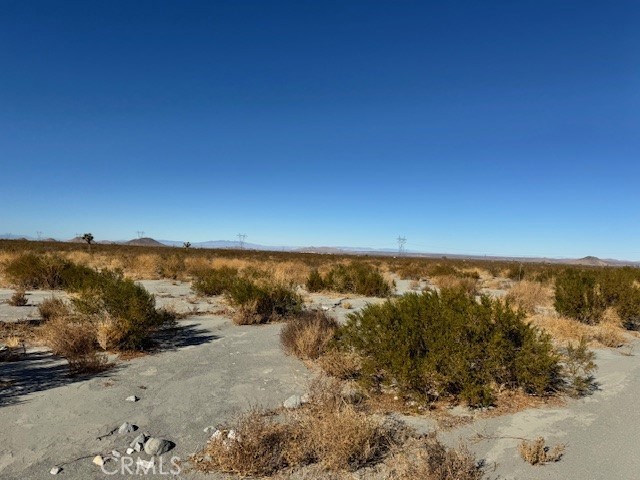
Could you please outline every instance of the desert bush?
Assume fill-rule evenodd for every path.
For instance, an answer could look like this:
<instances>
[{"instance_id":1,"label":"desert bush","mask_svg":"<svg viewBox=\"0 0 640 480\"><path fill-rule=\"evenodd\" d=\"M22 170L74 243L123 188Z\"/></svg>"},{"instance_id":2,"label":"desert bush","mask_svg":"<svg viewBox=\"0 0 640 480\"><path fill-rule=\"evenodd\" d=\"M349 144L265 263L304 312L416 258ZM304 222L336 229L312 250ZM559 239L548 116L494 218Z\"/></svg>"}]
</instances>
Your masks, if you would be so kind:
<instances>
[{"instance_id":1,"label":"desert bush","mask_svg":"<svg viewBox=\"0 0 640 480\"><path fill-rule=\"evenodd\" d=\"M146 344L151 333L172 320L168 315L155 309L155 298L142 287L136 284L130 279L125 279L120 272L102 271L88 284L80 291L78 297L71 300L73 304L80 313L101 318L109 317L112 331L112 338L118 338L117 348L126 350L143 348Z\"/></svg>"},{"instance_id":2,"label":"desert bush","mask_svg":"<svg viewBox=\"0 0 640 480\"><path fill-rule=\"evenodd\" d=\"M157 266L157 272L160 277L175 280L183 277L187 271L185 260L185 255L181 254L174 254L170 255L162 255L159 260Z\"/></svg>"},{"instance_id":3,"label":"desert bush","mask_svg":"<svg viewBox=\"0 0 640 480\"><path fill-rule=\"evenodd\" d=\"M316 292L321 291L325 289L325 284L323 279L321 275L317 269L313 269L310 273L308 278L306 282L306 287L309 292Z\"/></svg>"},{"instance_id":4,"label":"desert bush","mask_svg":"<svg viewBox=\"0 0 640 480\"><path fill-rule=\"evenodd\" d=\"M233 320L238 324L258 324L294 316L302 311L303 300L291 287L277 283L267 282L260 284L245 278L238 278L226 292L226 296L231 304L238 309Z\"/></svg>"},{"instance_id":5,"label":"desert bush","mask_svg":"<svg viewBox=\"0 0 640 480\"><path fill-rule=\"evenodd\" d=\"M598 282L597 272L574 269L568 269L556 278L556 288L554 305L557 312L575 319L587 324L595 324L599 322L606 307L607 306L602 295Z\"/></svg>"},{"instance_id":6,"label":"desert bush","mask_svg":"<svg viewBox=\"0 0 640 480\"><path fill-rule=\"evenodd\" d=\"M354 262L348 265L339 264L331 268L323 279L317 271L312 271L307 281L307 287L312 291L323 289L344 293L352 293L369 296L386 297L392 293L392 287L384 278L377 268L364 262Z\"/></svg>"},{"instance_id":7,"label":"desert bush","mask_svg":"<svg viewBox=\"0 0 640 480\"><path fill-rule=\"evenodd\" d=\"M80 316L63 316L54 318L41 327L39 334L42 342L50 348L54 354L64 357L68 360L70 370L73 374L97 372L108 368L107 357L98 352L95 325L90 321Z\"/></svg>"},{"instance_id":8,"label":"desert bush","mask_svg":"<svg viewBox=\"0 0 640 480\"><path fill-rule=\"evenodd\" d=\"M552 449L545 445L545 440L543 437L539 437L533 441L523 440L518 446L521 458L532 465L538 465L551 462L556 462L560 460L565 450L565 445L561 444L557 444Z\"/></svg>"},{"instance_id":9,"label":"desert bush","mask_svg":"<svg viewBox=\"0 0 640 480\"><path fill-rule=\"evenodd\" d=\"M549 288L538 282L523 280L516 283L507 293L506 298L513 305L530 314L535 313L535 307L547 305L551 302L552 293Z\"/></svg>"},{"instance_id":10,"label":"desert bush","mask_svg":"<svg viewBox=\"0 0 640 480\"><path fill-rule=\"evenodd\" d=\"M31 253L24 253L7 262L4 267L5 273L11 283L20 288L31 289L43 288L50 289L73 289L83 283L85 277L94 273L93 269L75 264L57 255L38 255Z\"/></svg>"},{"instance_id":11,"label":"desert bush","mask_svg":"<svg viewBox=\"0 0 640 480\"><path fill-rule=\"evenodd\" d=\"M592 387L593 381L593 372L598 368L594 361L595 357L594 352L588 349L587 340L583 336L575 346L572 342L568 342L563 358L563 368L566 381L566 390L570 395L578 397L588 393Z\"/></svg>"},{"instance_id":12,"label":"desert bush","mask_svg":"<svg viewBox=\"0 0 640 480\"><path fill-rule=\"evenodd\" d=\"M38 305L38 309L41 317L45 322L57 317L66 316L70 314L70 310L68 305L62 300L58 298L52 297L44 300Z\"/></svg>"},{"instance_id":13,"label":"desert bush","mask_svg":"<svg viewBox=\"0 0 640 480\"><path fill-rule=\"evenodd\" d=\"M10 306L27 306L28 300L24 289L17 289L11 297L7 302Z\"/></svg>"},{"instance_id":14,"label":"desert bush","mask_svg":"<svg viewBox=\"0 0 640 480\"><path fill-rule=\"evenodd\" d=\"M192 286L193 291L197 294L206 296L221 295L230 289L238 277L238 270L234 268L224 266L216 269L206 269L198 271L194 273L194 280Z\"/></svg>"},{"instance_id":15,"label":"desert bush","mask_svg":"<svg viewBox=\"0 0 640 480\"><path fill-rule=\"evenodd\" d=\"M475 271L466 271L449 264L435 264L429 266L427 270L427 275L430 277L447 277L466 278L470 278L476 280L480 278L479 274Z\"/></svg>"},{"instance_id":16,"label":"desert bush","mask_svg":"<svg viewBox=\"0 0 640 480\"><path fill-rule=\"evenodd\" d=\"M437 276L432 278L433 283L441 289L458 290L465 292L465 295L474 296L478 294L478 281L469 277L463 277L448 275L445 276Z\"/></svg>"},{"instance_id":17,"label":"desert bush","mask_svg":"<svg viewBox=\"0 0 640 480\"><path fill-rule=\"evenodd\" d=\"M340 348L357 352L363 358L363 374L382 378L388 383L394 382L402 390L436 398L449 395L463 399L471 405L489 405L493 396L492 385L501 385L507 388L522 388L526 393L543 394L553 391L559 381L560 366L549 337L523 321L523 315L498 301L483 296L480 303L459 290L444 290L440 293L426 292L420 295L411 293L379 305L369 305L359 312L349 314L347 323L338 332L337 343Z\"/></svg>"},{"instance_id":18,"label":"desert bush","mask_svg":"<svg viewBox=\"0 0 640 480\"><path fill-rule=\"evenodd\" d=\"M589 270L567 269L556 277L555 309L560 313L588 324L597 324L602 320L605 310L610 307L615 309L627 329L637 329L640 324L640 290L635 286L638 273L633 269L624 268L620 269L607 268L607 269Z\"/></svg>"},{"instance_id":19,"label":"desert bush","mask_svg":"<svg viewBox=\"0 0 640 480\"><path fill-rule=\"evenodd\" d=\"M329 343L333 338L338 328L338 324L335 319L326 315L326 313L318 311L307 311L288 322L282 329L280 335L281 342L286 353L292 355L304 360L314 360L324 353Z\"/></svg>"}]
</instances>

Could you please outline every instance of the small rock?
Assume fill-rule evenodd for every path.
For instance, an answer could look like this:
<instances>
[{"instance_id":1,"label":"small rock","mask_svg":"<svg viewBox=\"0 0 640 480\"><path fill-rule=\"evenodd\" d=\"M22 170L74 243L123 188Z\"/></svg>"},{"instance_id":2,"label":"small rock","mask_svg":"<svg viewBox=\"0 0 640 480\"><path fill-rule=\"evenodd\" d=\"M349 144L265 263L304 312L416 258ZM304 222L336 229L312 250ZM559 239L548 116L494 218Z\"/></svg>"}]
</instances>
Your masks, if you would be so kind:
<instances>
[{"instance_id":1,"label":"small rock","mask_svg":"<svg viewBox=\"0 0 640 480\"><path fill-rule=\"evenodd\" d=\"M300 395L298 395L294 394L284 401L283 404L284 408L290 409L294 409L299 408L302 404L302 400Z\"/></svg>"},{"instance_id":2,"label":"small rock","mask_svg":"<svg viewBox=\"0 0 640 480\"><path fill-rule=\"evenodd\" d=\"M303 404L310 403L311 401L311 395L308 393L306 393L301 396L301 403Z\"/></svg>"},{"instance_id":3,"label":"small rock","mask_svg":"<svg viewBox=\"0 0 640 480\"><path fill-rule=\"evenodd\" d=\"M144 446L144 450L147 454L152 455L160 455L170 450L173 446L172 442L167 440L153 437L152 437L147 440Z\"/></svg>"},{"instance_id":4,"label":"small rock","mask_svg":"<svg viewBox=\"0 0 640 480\"><path fill-rule=\"evenodd\" d=\"M112 450L112 453L111 451L112 456L116 458L120 458L121 457L121 453L120 452L116 450Z\"/></svg>"},{"instance_id":5,"label":"small rock","mask_svg":"<svg viewBox=\"0 0 640 480\"><path fill-rule=\"evenodd\" d=\"M104 458L101 456L99 455L95 457L94 458L92 462L93 463L99 466L103 466L105 462Z\"/></svg>"},{"instance_id":6,"label":"small rock","mask_svg":"<svg viewBox=\"0 0 640 480\"><path fill-rule=\"evenodd\" d=\"M238 436L235 430L233 429L231 429L227 434L227 438L230 440L238 440Z\"/></svg>"},{"instance_id":7,"label":"small rock","mask_svg":"<svg viewBox=\"0 0 640 480\"><path fill-rule=\"evenodd\" d=\"M121 434L134 432L138 427L127 422L124 422L119 428L117 432Z\"/></svg>"},{"instance_id":8,"label":"small rock","mask_svg":"<svg viewBox=\"0 0 640 480\"><path fill-rule=\"evenodd\" d=\"M134 451L134 449L129 447L129 448L126 449L126 453L127 455L131 455Z\"/></svg>"},{"instance_id":9,"label":"small rock","mask_svg":"<svg viewBox=\"0 0 640 480\"><path fill-rule=\"evenodd\" d=\"M126 401L133 402L137 402L139 399L140 398L134 395L132 395L128 397L127 396Z\"/></svg>"},{"instance_id":10,"label":"small rock","mask_svg":"<svg viewBox=\"0 0 640 480\"><path fill-rule=\"evenodd\" d=\"M50 470L50 474L55 475L59 474L63 469L60 467L54 467Z\"/></svg>"},{"instance_id":11,"label":"small rock","mask_svg":"<svg viewBox=\"0 0 640 480\"><path fill-rule=\"evenodd\" d=\"M216 440L221 438L223 434L222 430L216 429L213 434L212 434L210 438L212 439L216 439Z\"/></svg>"},{"instance_id":12,"label":"small rock","mask_svg":"<svg viewBox=\"0 0 640 480\"><path fill-rule=\"evenodd\" d=\"M144 433L140 433L130 444L130 447L135 447L136 444L141 443L139 444L143 444L146 442L147 438Z\"/></svg>"},{"instance_id":13,"label":"small rock","mask_svg":"<svg viewBox=\"0 0 640 480\"><path fill-rule=\"evenodd\" d=\"M206 426L203 431L206 433L215 432L216 430L216 428L212 426Z\"/></svg>"}]
</instances>

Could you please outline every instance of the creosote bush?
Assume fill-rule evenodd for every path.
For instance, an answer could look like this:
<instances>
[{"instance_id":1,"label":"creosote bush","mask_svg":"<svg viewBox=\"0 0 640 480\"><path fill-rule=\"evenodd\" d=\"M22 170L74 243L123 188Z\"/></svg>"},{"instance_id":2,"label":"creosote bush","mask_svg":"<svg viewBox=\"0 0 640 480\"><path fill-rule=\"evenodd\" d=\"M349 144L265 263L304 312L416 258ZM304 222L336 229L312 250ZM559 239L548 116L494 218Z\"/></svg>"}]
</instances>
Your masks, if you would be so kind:
<instances>
[{"instance_id":1,"label":"creosote bush","mask_svg":"<svg viewBox=\"0 0 640 480\"><path fill-rule=\"evenodd\" d=\"M323 290L329 290L344 293L353 293L367 296L386 297L392 293L392 287L384 278L377 268L367 263L361 262L354 262L347 265L340 264L335 266L323 277L315 269L311 272L306 284L308 291L313 292Z\"/></svg>"},{"instance_id":2,"label":"creosote bush","mask_svg":"<svg viewBox=\"0 0 640 480\"><path fill-rule=\"evenodd\" d=\"M338 324L335 319L326 315L326 313L319 311L308 311L288 321L286 325L282 328L280 335L282 345L287 354L294 355L303 360L314 360L324 353L329 343L333 338L338 328Z\"/></svg>"},{"instance_id":3,"label":"creosote bush","mask_svg":"<svg viewBox=\"0 0 640 480\"><path fill-rule=\"evenodd\" d=\"M238 324L259 324L277 320L289 318L302 312L303 299L289 286L269 281L258 283L246 278L237 278L226 293L227 299L237 310L234 316L234 322Z\"/></svg>"},{"instance_id":4,"label":"creosote bush","mask_svg":"<svg viewBox=\"0 0 640 480\"><path fill-rule=\"evenodd\" d=\"M71 301L78 312L89 316L101 322L106 318L109 325L109 348L115 348L123 350L132 350L144 348L147 344L149 336L152 332L170 323L174 320L168 311L156 310L154 297L141 286L136 284L133 280L124 278L120 272L102 271L80 290L78 297Z\"/></svg>"},{"instance_id":5,"label":"creosote bush","mask_svg":"<svg viewBox=\"0 0 640 480\"><path fill-rule=\"evenodd\" d=\"M200 270L194 273L194 280L192 286L193 291L199 295L207 296L220 295L230 290L234 283L238 278L238 269L229 267L222 267L215 269L206 269Z\"/></svg>"},{"instance_id":6,"label":"creosote bush","mask_svg":"<svg viewBox=\"0 0 640 480\"><path fill-rule=\"evenodd\" d=\"M607 308L614 308L621 319L625 327L629 329L637 329L640 325L640 289L635 285L640 274L636 269L626 268L584 269L568 268L556 277L556 289L554 306L559 313L591 325L600 323Z\"/></svg>"},{"instance_id":7,"label":"creosote bush","mask_svg":"<svg viewBox=\"0 0 640 480\"><path fill-rule=\"evenodd\" d=\"M446 396L459 398L474 406L491 404L495 385L512 389L521 388L527 393L540 395L552 392L559 385L560 373L559 357L553 349L549 336L524 322L522 313L499 301L484 297L478 302L460 290L444 290L439 294L431 291L420 294L410 293L379 305L369 305L359 312L349 314L347 324L339 329L336 344L343 350L353 350L363 359L363 378L382 378L383 382L395 384L402 391L421 395L434 399Z\"/></svg>"},{"instance_id":8,"label":"creosote bush","mask_svg":"<svg viewBox=\"0 0 640 480\"><path fill-rule=\"evenodd\" d=\"M19 288L30 289L44 288L49 289L66 289L73 290L83 283L86 276L91 276L95 272L87 267L75 264L57 255L38 255L31 253L25 253L7 262L4 266L5 274L11 283Z\"/></svg>"}]
</instances>

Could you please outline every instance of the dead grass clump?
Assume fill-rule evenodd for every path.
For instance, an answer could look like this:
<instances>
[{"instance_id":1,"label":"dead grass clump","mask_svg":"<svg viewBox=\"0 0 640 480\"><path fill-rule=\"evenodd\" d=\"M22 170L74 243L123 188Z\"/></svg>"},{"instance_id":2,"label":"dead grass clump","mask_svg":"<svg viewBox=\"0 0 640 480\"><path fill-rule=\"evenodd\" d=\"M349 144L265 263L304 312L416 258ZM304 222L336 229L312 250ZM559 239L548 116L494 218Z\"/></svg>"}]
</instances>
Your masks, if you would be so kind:
<instances>
[{"instance_id":1,"label":"dead grass clump","mask_svg":"<svg viewBox=\"0 0 640 480\"><path fill-rule=\"evenodd\" d=\"M545 445L545 440L542 436L532 441L524 440L518 446L521 458L532 465L540 465L545 463L556 462L560 460L564 452L565 448L565 444L558 444L551 448Z\"/></svg>"},{"instance_id":2,"label":"dead grass clump","mask_svg":"<svg viewBox=\"0 0 640 480\"><path fill-rule=\"evenodd\" d=\"M105 355L98 353L95 326L88 320L78 317L61 317L52 319L38 331L42 342L50 348L54 354L64 357L68 360L71 373L75 374L104 371L109 366Z\"/></svg>"},{"instance_id":3,"label":"dead grass clump","mask_svg":"<svg viewBox=\"0 0 640 480\"><path fill-rule=\"evenodd\" d=\"M483 472L477 465L473 456L466 447L461 446L457 449L447 448L431 435L424 438L412 439L399 451L394 454L390 460L386 462L388 471L386 477L390 480L418 479L423 480L480 480L483 476Z\"/></svg>"},{"instance_id":4,"label":"dead grass clump","mask_svg":"<svg viewBox=\"0 0 640 480\"><path fill-rule=\"evenodd\" d=\"M614 312L610 312L605 316L608 320L596 325L588 325L573 319L564 316L550 315L534 315L529 318L530 323L544 330L551 335L554 341L558 344L563 344L569 341L579 341L583 338L587 340L590 345L617 348L626 344L627 340L626 330L619 323L619 318Z\"/></svg>"},{"instance_id":5,"label":"dead grass clump","mask_svg":"<svg viewBox=\"0 0 640 480\"><path fill-rule=\"evenodd\" d=\"M299 316L289 321L282 329L280 335L281 342L286 353L290 355L294 355L303 360L314 360L323 354L338 329L338 323L334 318L327 316L326 312L316 311L306 311Z\"/></svg>"},{"instance_id":6,"label":"dead grass clump","mask_svg":"<svg viewBox=\"0 0 640 480\"><path fill-rule=\"evenodd\" d=\"M441 289L454 290L462 290L467 294L472 296L478 294L478 283L477 279L468 277L462 277L451 275L434 276L431 279L434 284Z\"/></svg>"},{"instance_id":7,"label":"dead grass clump","mask_svg":"<svg viewBox=\"0 0 640 480\"><path fill-rule=\"evenodd\" d=\"M331 349L318 358L317 362L321 369L327 374L342 380L353 379L359 377L362 370L362 360L360 356L353 352L347 352Z\"/></svg>"},{"instance_id":8,"label":"dead grass clump","mask_svg":"<svg viewBox=\"0 0 640 480\"><path fill-rule=\"evenodd\" d=\"M37 344L37 332L39 321L31 320L21 320L23 321L11 322L4 322L0 321L0 343L1 343L11 346L15 346L25 344Z\"/></svg>"},{"instance_id":9,"label":"dead grass clump","mask_svg":"<svg viewBox=\"0 0 640 480\"><path fill-rule=\"evenodd\" d=\"M70 311L69 306L62 300L58 298L52 297L44 300L38 305L38 309L42 320L46 322L54 318L60 317L64 316L69 315Z\"/></svg>"},{"instance_id":10,"label":"dead grass clump","mask_svg":"<svg viewBox=\"0 0 640 480\"><path fill-rule=\"evenodd\" d=\"M299 411L287 412L283 418L276 420L265 412L253 410L238 419L234 428L218 430L209 441L206 447L192 458L196 469L207 472L219 471L249 476L262 476L271 475L282 470L317 463L329 471L352 471L382 458L393 445L394 435L382 424L349 406L316 405Z\"/></svg>"},{"instance_id":11,"label":"dead grass clump","mask_svg":"<svg viewBox=\"0 0 640 480\"><path fill-rule=\"evenodd\" d=\"M345 470L354 471L361 467L381 458L389 449L393 440L392 435L385 427L371 417L357 410L351 406L347 405L340 408L329 409L317 408L303 414L300 422L312 451L312 457L321 463L327 470L334 471Z\"/></svg>"},{"instance_id":12,"label":"dead grass clump","mask_svg":"<svg viewBox=\"0 0 640 480\"><path fill-rule=\"evenodd\" d=\"M8 304L12 306L26 306L28 302L28 301L25 290L23 289L19 289L14 292L14 293L11 298L7 301Z\"/></svg>"},{"instance_id":13,"label":"dead grass clump","mask_svg":"<svg viewBox=\"0 0 640 480\"><path fill-rule=\"evenodd\" d=\"M514 284L507 294L506 299L519 308L528 313L533 314L537 306L548 306L552 305L552 301L553 293L551 288L545 286L538 282L526 280L521 280Z\"/></svg>"}]
</instances>

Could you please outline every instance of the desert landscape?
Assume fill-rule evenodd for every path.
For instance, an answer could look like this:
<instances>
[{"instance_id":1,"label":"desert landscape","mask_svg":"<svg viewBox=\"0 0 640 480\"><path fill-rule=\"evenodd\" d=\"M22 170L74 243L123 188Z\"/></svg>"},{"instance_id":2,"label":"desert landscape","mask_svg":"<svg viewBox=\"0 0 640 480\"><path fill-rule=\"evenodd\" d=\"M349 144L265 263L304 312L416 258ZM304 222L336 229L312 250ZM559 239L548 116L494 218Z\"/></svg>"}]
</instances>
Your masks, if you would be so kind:
<instances>
[{"instance_id":1,"label":"desert landscape","mask_svg":"<svg viewBox=\"0 0 640 480\"><path fill-rule=\"evenodd\" d=\"M1 240L2 286L0 293L0 422L6 435L0 451L1 478L48 478L53 474L76 479L142 474L183 478L410 478L447 479L632 478L639 465L632 447L637 428L633 411L640 385L636 352L640 271L635 268L481 261L109 245Z\"/></svg>"}]
</instances>

